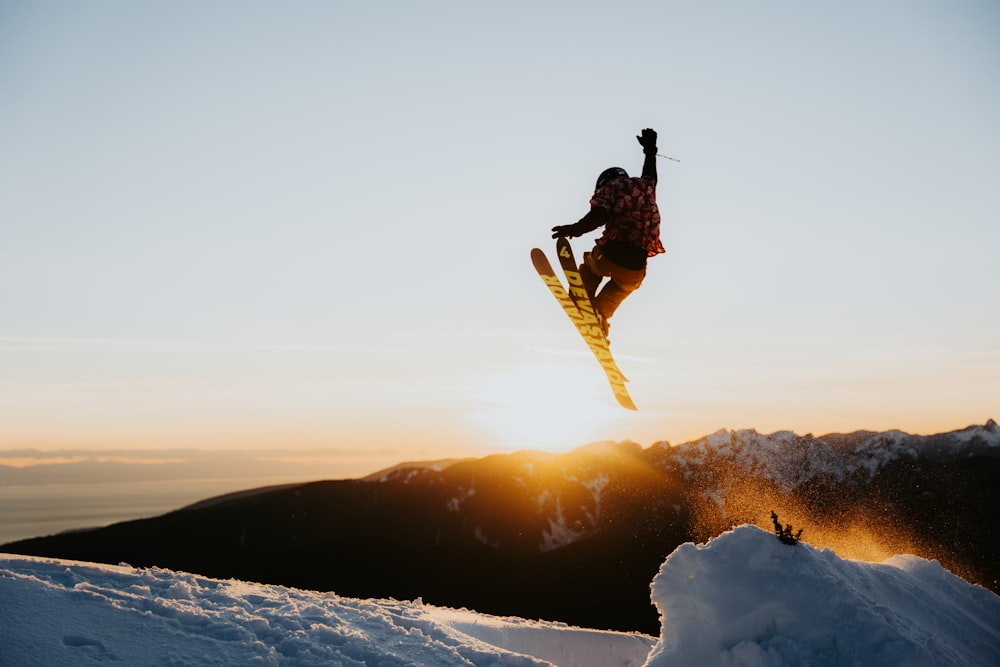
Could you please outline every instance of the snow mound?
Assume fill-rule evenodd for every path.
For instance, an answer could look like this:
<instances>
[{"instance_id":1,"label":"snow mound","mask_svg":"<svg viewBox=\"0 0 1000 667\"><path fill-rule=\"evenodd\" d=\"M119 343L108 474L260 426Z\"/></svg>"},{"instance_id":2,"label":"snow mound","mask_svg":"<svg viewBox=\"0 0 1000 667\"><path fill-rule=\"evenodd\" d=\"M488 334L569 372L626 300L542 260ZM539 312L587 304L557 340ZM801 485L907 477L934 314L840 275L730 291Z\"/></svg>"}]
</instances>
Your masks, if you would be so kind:
<instances>
[{"instance_id":1,"label":"snow mound","mask_svg":"<svg viewBox=\"0 0 1000 667\"><path fill-rule=\"evenodd\" d=\"M703 545L683 544L668 557L652 584L653 599L662 616L662 639L650 656L646 667L671 667L681 665L766 667L784 665L841 666L868 665L947 666L1000 664L1000 597L987 590L968 583L943 569L938 563L913 556L896 556L880 564L844 560L828 549L820 550L802 542L790 547L757 527L741 526Z\"/></svg>"}]
</instances>

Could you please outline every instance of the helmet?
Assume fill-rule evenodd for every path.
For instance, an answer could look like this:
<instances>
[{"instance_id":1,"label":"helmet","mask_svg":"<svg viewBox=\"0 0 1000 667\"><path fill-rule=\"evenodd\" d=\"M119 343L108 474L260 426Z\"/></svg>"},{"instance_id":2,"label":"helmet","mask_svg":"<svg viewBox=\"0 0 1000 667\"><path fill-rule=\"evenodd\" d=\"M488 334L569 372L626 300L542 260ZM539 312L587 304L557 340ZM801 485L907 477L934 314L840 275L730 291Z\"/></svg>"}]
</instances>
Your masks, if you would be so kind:
<instances>
[{"instance_id":1,"label":"helmet","mask_svg":"<svg viewBox=\"0 0 1000 667\"><path fill-rule=\"evenodd\" d=\"M611 180L623 177L628 177L627 173L623 168L617 167L613 167L605 170L600 174L596 182L595 191L600 188Z\"/></svg>"}]
</instances>

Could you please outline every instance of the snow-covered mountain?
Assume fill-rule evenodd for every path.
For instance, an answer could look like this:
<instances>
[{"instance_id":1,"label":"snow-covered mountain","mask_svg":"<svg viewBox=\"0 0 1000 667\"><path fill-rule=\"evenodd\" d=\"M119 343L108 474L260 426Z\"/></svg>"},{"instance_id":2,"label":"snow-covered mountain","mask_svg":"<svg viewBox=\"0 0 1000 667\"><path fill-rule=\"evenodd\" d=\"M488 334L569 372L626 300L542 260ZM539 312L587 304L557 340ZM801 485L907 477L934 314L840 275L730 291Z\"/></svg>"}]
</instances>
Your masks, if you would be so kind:
<instances>
[{"instance_id":1,"label":"snow-covered mountain","mask_svg":"<svg viewBox=\"0 0 1000 667\"><path fill-rule=\"evenodd\" d=\"M1000 428L992 419L982 426L975 425L958 431L931 436L912 435L896 430L882 433L860 432L849 434L832 434L816 438L810 434L800 436L788 431L762 435L753 430L728 431L723 430L677 448L671 458L684 472L687 477L709 468L723 465L734 472L772 481L783 491L788 492L816 477L828 475L839 481L860 475L870 481L880 469L893 462L901 460L915 460L921 457L943 460L953 460L978 455L1000 455ZM669 443L655 443L654 448L671 449Z\"/></svg>"},{"instance_id":2,"label":"snow-covered mountain","mask_svg":"<svg viewBox=\"0 0 1000 667\"><path fill-rule=\"evenodd\" d=\"M792 666L919 665L950 667L1000 665L1000 597L950 574L936 562L900 555L879 564L851 561L804 543L789 547L756 527L742 526L703 545L682 544L663 562L650 587L662 624L658 638L635 633L604 632L553 623L492 616L409 601L361 599L233 580L224 581L156 568L145 569L18 556L0 556L0 664L58 667L112 663L136 666L173 665L393 666L558 667ZM597 590L585 586L573 597L580 604L598 606L604 603Z\"/></svg>"},{"instance_id":3,"label":"snow-covered mountain","mask_svg":"<svg viewBox=\"0 0 1000 667\"><path fill-rule=\"evenodd\" d=\"M804 532L804 539L848 557L880 560L898 552L934 559L968 581L1000 591L1000 560L993 546L1000 538L1000 429L992 419L984 425L929 437L898 432L838 434L820 436L726 430L676 447L663 442L644 448L632 442L594 444L565 454L521 452L472 460L398 466L366 479L316 482L212 499L160 517L0 546L0 551L110 563L166 567L207 576L266 582L360 597L423 598L427 603L471 608L495 614L564 621L586 627L654 633L659 626L655 609L649 603L647 586L665 557L683 542L704 541L744 522L770 528L772 511ZM601 596L602 605L584 605L574 598L585 588Z\"/></svg>"},{"instance_id":4,"label":"snow-covered mountain","mask_svg":"<svg viewBox=\"0 0 1000 667\"><path fill-rule=\"evenodd\" d=\"M580 448L567 455L547 455L529 452L435 468L412 465L369 477L382 482L398 481L404 484L425 484L429 477L438 476L449 481L454 493L446 502L450 511L459 512L473 508L482 487L498 484L510 487L502 491L525 496L540 520L536 546L543 551L564 547L586 536L601 523L613 483L635 472L637 464L688 482L698 480L723 493L733 477L771 483L782 493L790 493L808 482L823 478L838 482L869 483L882 469L897 462L952 462L979 456L1000 457L1000 426L991 419L984 425L932 436L912 435L898 431L800 436L786 431L763 435L754 430L721 431L676 447L663 440L644 450L634 442L600 443ZM499 533L479 524L474 531L483 543L500 541ZM500 473L484 474L481 469L486 461L496 464ZM497 491L486 492L492 502Z\"/></svg>"}]
</instances>

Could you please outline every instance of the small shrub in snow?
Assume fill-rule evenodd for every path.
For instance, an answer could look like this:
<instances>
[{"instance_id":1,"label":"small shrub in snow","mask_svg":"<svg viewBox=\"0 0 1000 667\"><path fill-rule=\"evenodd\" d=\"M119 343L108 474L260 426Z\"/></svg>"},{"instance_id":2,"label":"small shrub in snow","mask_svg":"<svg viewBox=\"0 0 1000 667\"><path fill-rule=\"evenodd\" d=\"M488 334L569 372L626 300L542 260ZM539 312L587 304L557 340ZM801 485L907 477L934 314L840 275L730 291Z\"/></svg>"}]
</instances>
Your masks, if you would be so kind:
<instances>
[{"instance_id":1,"label":"small shrub in snow","mask_svg":"<svg viewBox=\"0 0 1000 667\"><path fill-rule=\"evenodd\" d=\"M783 544L794 545L799 542L803 530L801 529L794 533L791 524L783 526L780 524L778 515L772 510L771 516L774 526L775 535Z\"/></svg>"}]
</instances>

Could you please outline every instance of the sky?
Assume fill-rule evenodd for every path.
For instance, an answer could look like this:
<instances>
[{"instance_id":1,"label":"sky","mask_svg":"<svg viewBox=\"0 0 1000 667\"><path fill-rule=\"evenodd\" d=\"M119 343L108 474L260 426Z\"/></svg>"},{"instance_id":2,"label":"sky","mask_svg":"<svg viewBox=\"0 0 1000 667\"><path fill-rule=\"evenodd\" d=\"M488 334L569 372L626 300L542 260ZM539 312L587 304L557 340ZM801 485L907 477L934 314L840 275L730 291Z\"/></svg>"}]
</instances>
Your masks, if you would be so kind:
<instances>
[{"instance_id":1,"label":"sky","mask_svg":"<svg viewBox=\"0 0 1000 667\"><path fill-rule=\"evenodd\" d=\"M0 9L0 448L395 448L421 458L528 448L565 449L600 440L680 443L723 428L823 433L861 429L935 433L986 422L1000 407L1000 313L996 254L1000 235L1000 6L984 0L815 3L557 2L164 2L8 0ZM639 411L619 408L598 366L530 266L530 248L553 249L549 229L585 215L596 174L612 165L639 172L643 156L634 136L646 126L660 133L658 182L666 254L651 260L647 281L613 318L611 344ZM573 242L578 256L593 244L593 234Z\"/></svg>"},{"instance_id":2,"label":"sky","mask_svg":"<svg viewBox=\"0 0 1000 667\"><path fill-rule=\"evenodd\" d=\"M683 544L665 560L651 585L651 597L663 620L660 636L584 629L562 623L496 616L412 601L366 600L234 580L221 581L160 568L146 569L9 555L0 556L0 578L6 594L0 598L0 655L17 664L77 665L83 662L114 660L132 664L278 664L291 666L325 664L407 664L492 667L499 665L601 667L700 665L927 665L996 665L1000 649L997 627L1000 598L945 571L937 561L899 555L880 563L853 561L802 542L790 547L754 526L740 526L703 545ZM581 605L600 604L596 592L583 589L574 594Z\"/></svg>"}]
</instances>

